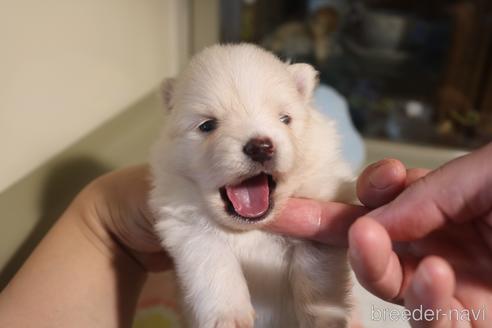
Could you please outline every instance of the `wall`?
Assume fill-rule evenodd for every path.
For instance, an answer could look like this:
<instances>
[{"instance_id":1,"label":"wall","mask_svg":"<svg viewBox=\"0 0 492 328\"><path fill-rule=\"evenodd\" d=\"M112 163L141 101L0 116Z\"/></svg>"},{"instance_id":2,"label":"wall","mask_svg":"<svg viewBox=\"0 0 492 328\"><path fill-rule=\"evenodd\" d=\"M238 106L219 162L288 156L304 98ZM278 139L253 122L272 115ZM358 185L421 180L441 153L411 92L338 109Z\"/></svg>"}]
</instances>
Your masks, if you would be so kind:
<instances>
[{"instance_id":1,"label":"wall","mask_svg":"<svg viewBox=\"0 0 492 328\"><path fill-rule=\"evenodd\" d=\"M220 16L219 18L220 8L220 0L193 0L191 4L192 27L191 34L191 44L190 46L193 53L197 52L208 46L212 45L219 42Z\"/></svg>"},{"instance_id":2,"label":"wall","mask_svg":"<svg viewBox=\"0 0 492 328\"><path fill-rule=\"evenodd\" d=\"M125 0L63 0L2 0L0 15L0 144L0 192L17 180L131 104L136 102L158 84L164 76L174 75L186 59L188 34L186 16L188 2L179 0L147 0L143 1Z\"/></svg>"}]
</instances>

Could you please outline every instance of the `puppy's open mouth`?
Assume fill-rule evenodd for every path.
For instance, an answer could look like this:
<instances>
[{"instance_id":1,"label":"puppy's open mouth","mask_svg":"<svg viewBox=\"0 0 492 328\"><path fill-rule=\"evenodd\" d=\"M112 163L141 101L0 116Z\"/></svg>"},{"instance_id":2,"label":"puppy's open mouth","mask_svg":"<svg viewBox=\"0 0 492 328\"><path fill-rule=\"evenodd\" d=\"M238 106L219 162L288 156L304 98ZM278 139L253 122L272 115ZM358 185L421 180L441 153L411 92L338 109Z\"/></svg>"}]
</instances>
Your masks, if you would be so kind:
<instances>
[{"instance_id":1,"label":"puppy's open mouth","mask_svg":"<svg viewBox=\"0 0 492 328\"><path fill-rule=\"evenodd\" d=\"M263 173L247 179L236 185L227 185L221 188L220 189L220 194L225 204L226 212L232 216L248 222L256 222L261 220L267 216L273 207L273 197L272 197L276 184L271 175Z\"/></svg>"}]
</instances>

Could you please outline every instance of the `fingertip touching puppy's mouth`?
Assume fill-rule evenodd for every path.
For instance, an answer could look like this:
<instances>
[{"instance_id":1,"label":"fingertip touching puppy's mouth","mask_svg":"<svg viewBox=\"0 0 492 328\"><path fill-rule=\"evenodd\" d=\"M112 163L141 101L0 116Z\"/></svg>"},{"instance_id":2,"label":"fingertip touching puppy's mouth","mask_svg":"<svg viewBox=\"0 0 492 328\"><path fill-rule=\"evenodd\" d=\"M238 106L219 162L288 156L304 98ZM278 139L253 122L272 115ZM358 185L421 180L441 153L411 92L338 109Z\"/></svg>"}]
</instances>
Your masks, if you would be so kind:
<instances>
[{"instance_id":1,"label":"fingertip touching puppy's mouth","mask_svg":"<svg viewBox=\"0 0 492 328\"><path fill-rule=\"evenodd\" d=\"M226 212L234 218L249 223L259 222L268 216L274 205L273 193L276 187L276 183L271 175L265 173L261 173L237 184L231 185L227 185L219 189L221 197L224 203Z\"/></svg>"}]
</instances>

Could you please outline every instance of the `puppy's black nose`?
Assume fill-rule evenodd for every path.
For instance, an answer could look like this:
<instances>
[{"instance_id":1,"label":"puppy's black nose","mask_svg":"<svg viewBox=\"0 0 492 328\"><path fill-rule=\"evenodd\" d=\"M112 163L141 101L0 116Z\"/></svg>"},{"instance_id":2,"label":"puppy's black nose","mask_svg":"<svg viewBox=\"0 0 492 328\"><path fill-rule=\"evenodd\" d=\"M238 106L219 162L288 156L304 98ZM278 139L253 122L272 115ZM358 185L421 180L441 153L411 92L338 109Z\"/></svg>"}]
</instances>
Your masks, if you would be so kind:
<instances>
[{"instance_id":1,"label":"puppy's black nose","mask_svg":"<svg viewBox=\"0 0 492 328\"><path fill-rule=\"evenodd\" d=\"M274 146L272 142L269 138L265 137L256 137L258 138L253 138L249 140L243 148L243 152L254 161L262 163L271 159L272 159L273 155L275 151Z\"/></svg>"}]
</instances>

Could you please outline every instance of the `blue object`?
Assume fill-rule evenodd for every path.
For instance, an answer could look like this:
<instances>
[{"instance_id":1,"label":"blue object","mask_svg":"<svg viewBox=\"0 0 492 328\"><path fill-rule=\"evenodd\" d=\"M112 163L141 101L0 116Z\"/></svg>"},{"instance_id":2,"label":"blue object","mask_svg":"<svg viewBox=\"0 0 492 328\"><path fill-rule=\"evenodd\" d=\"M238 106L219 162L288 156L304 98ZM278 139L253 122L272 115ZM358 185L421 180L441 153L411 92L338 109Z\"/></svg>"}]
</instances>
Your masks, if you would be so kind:
<instances>
[{"instance_id":1,"label":"blue object","mask_svg":"<svg viewBox=\"0 0 492 328\"><path fill-rule=\"evenodd\" d=\"M322 84L314 91L314 102L316 107L320 112L334 120L336 123L337 130L341 138L341 149L343 157L349 162L353 171L357 173L364 163L365 159L365 146L362 137L355 128L350 117L347 102L344 97L331 87Z\"/></svg>"}]
</instances>

